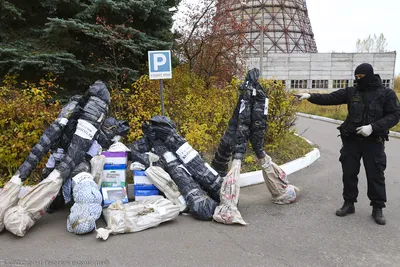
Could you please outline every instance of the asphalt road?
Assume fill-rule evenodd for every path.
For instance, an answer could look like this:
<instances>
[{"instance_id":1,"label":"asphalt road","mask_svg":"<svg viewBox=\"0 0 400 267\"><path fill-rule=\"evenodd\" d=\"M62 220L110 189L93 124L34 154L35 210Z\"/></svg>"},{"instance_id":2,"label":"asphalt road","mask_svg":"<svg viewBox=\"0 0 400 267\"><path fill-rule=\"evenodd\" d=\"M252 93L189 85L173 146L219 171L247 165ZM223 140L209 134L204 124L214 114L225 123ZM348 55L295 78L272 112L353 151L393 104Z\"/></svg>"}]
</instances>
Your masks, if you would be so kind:
<instances>
[{"instance_id":1,"label":"asphalt road","mask_svg":"<svg viewBox=\"0 0 400 267\"><path fill-rule=\"evenodd\" d=\"M24 238L18 238L7 232L0 233L0 266L188 266L353 266L400 266L400 186L396 172L400 172L399 160L400 139L391 139L387 145L388 167L386 172L387 180L388 208L384 211L388 221L386 226L378 226L371 217L371 209L366 193L366 180L364 171L360 174L359 199L356 208L356 213L343 218L337 217L333 212L342 205L341 167L338 160L341 143L338 137L337 125L303 118L299 118L296 126L297 132L318 145L321 152L321 158L309 167L289 176L290 182L301 189L298 201L292 205L280 206L272 203L265 184L242 188L239 208L249 226L229 226L211 222L198 221L189 216L180 216L173 221L138 233L112 236L106 241L95 240L95 232L84 236L77 236L66 231L67 210L46 216L37 222ZM100 222L98 227L104 226L104 222Z\"/></svg>"}]
</instances>

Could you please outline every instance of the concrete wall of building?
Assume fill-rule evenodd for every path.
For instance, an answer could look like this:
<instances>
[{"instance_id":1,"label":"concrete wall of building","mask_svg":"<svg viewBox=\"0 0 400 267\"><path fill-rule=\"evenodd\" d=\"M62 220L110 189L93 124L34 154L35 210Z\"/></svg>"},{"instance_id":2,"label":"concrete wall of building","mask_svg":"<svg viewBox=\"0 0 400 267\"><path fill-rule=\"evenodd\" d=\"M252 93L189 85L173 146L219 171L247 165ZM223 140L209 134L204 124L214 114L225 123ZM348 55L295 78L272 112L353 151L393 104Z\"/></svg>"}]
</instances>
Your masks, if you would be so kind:
<instances>
[{"instance_id":1,"label":"concrete wall of building","mask_svg":"<svg viewBox=\"0 0 400 267\"><path fill-rule=\"evenodd\" d=\"M261 73L262 78L281 80L284 81L287 88L299 89L328 90L343 88L343 85L352 85L354 80L354 71L357 66L362 63L369 63L374 67L375 73L380 75L386 86L393 88L394 77L395 73L396 52L389 52L385 53L289 53L273 53L265 54L262 66L260 64L260 57L249 57L247 61L248 68L259 68Z\"/></svg>"}]
</instances>

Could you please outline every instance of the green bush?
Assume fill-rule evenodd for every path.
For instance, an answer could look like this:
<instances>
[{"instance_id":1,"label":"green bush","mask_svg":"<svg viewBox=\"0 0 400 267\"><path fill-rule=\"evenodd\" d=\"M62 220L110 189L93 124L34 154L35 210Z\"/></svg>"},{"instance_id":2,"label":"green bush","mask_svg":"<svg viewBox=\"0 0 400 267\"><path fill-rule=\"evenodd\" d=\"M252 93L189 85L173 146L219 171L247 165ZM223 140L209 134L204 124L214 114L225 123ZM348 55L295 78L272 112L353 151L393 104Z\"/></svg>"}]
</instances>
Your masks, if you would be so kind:
<instances>
[{"instance_id":1,"label":"green bush","mask_svg":"<svg viewBox=\"0 0 400 267\"><path fill-rule=\"evenodd\" d=\"M16 84L17 75L6 76L0 89L0 153L1 157L0 166L0 187L4 182L3 177L11 177L29 154L31 146L35 144L43 133L44 129L54 120L59 110L59 103L46 104L52 97L52 90L56 87L54 78L50 75L46 79L42 79L39 84L32 84L28 83ZM42 162L39 167L43 169L44 163ZM34 174L33 179L38 178Z\"/></svg>"},{"instance_id":2,"label":"green bush","mask_svg":"<svg viewBox=\"0 0 400 267\"><path fill-rule=\"evenodd\" d=\"M394 84L394 89L396 93L400 93L400 75L399 75L395 77Z\"/></svg>"},{"instance_id":3,"label":"green bush","mask_svg":"<svg viewBox=\"0 0 400 267\"><path fill-rule=\"evenodd\" d=\"M165 81L165 109L166 115L175 121L181 134L187 139L189 143L210 161L227 126L237 102L239 95L238 87L241 81L236 79L222 88L210 86L207 90L204 80L189 73L187 67L181 66L174 70L173 79ZM37 142L47 126L54 120L61 107L57 101L52 104L45 104L54 96L51 92L55 85L55 80L51 77L42 80L39 85L25 83L17 86L14 75L5 79L0 90L0 138L0 153L3 159L0 163L0 185L12 175L28 155L32 146ZM267 89L270 97L269 108L268 130L265 137L265 149L278 164L303 155L312 149L309 145L301 145L302 141L290 134L290 129L293 125L295 118L295 109L291 93L284 89L282 84L274 81L262 80L261 82ZM111 90L111 115L129 122L131 129L124 142L128 143L136 140L142 136L141 126L143 122L161 113L161 108L158 81L150 80L148 76L142 76L128 88ZM250 149L245 159L246 170L250 170L257 165ZM37 169L36 174L43 166L43 161Z\"/></svg>"},{"instance_id":4,"label":"green bush","mask_svg":"<svg viewBox=\"0 0 400 267\"><path fill-rule=\"evenodd\" d=\"M222 88L211 87L207 90L204 80L189 72L186 66L180 66L174 70L173 79L165 81L165 115L171 118L177 125L180 132L194 148L204 153L208 151L215 151L232 115L239 96L238 88L241 81L236 79ZM131 131L127 141L131 142L142 136L141 125L143 121L161 113L158 81L151 81L147 76L143 76L129 88L113 92L113 98L112 109L116 117L130 121ZM296 110L291 93L285 89L281 82L269 80L260 80L261 84L267 89L270 98L269 107L268 131L265 138L269 149L275 149L279 140L294 124Z\"/></svg>"}]
</instances>

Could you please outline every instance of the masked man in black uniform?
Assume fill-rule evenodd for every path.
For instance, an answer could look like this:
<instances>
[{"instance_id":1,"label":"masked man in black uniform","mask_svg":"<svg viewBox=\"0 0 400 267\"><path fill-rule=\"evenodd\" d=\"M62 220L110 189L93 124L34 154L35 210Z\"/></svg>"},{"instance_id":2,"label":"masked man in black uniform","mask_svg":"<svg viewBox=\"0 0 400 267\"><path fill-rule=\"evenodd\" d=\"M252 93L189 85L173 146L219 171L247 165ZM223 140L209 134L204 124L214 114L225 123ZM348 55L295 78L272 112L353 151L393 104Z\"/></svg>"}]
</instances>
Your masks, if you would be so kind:
<instances>
[{"instance_id":1,"label":"masked man in black uniform","mask_svg":"<svg viewBox=\"0 0 400 267\"><path fill-rule=\"evenodd\" d=\"M355 212L354 202L357 202L358 192L358 176L360 168L360 161L362 157L366 172L368 187L368 196L370 200L370 204L373 208L372 215L376 223L382 225L386 224L386 220L381 209L385 207L386 197L385 180L384 171L386 167L385 141L388 141L388 137L389 129L394 126L399 122L400 114L400 106L399 101L394 91L383 86L379 75L374 75L373 67L369 64L363 63L356 68L355 73L356 83L354 87L349 87L335 91L329 94L298 94L299 100L308 99L309 102L320 105L334 105L347 104L348 108L348 114L346 119L342 125L338 127L343 144L339 160L342 164L343 176L343 194L344 202L343 207L336 211L336 216L344 216Z\"/></svg>"}]
</instances>

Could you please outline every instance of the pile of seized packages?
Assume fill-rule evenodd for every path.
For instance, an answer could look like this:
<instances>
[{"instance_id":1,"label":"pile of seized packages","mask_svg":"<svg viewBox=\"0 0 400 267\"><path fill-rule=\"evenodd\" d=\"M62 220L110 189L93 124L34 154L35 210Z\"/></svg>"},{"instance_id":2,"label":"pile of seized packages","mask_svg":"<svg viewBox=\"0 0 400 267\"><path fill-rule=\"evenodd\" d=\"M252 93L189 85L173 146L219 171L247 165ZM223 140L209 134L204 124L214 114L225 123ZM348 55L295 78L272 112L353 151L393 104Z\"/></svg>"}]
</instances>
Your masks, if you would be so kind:
<instances>
[{"instance_id":1,"label":"pile of seized packages","mask_svg":"<svg viewBox=\"0 0 400 267\"><path fill-rule=\"evenodd\" d=\"M263 176L274 203L287 204L295 201L297 188L289 184L285 172L271 160L264 150L264 134L267 128L268 98L266 92L258 82L259 74L258 69L252 69L248 73L244 82L240 87L240 97L211 165L205 162L200 155L178 132L175 123L167 117L155 116L142 124L144 136L133 143L124 145L119 140L130 131L127 123L108 116L110 103L110 93L103 82L97 81L81 96L73 96L61 111L57 119L46 130L36 145L32 148L28 157L0 193L0 231L5 229L22 238L32 226L45 214L66 203L73 203L67 221L67 231L77 234L86 234L95 230L98 238L105 240L111 235L141 231L174 219L181 213L188 213L198 220L214 220L220 223L246 225L237 207L240 188L237 181L240 175L241 164L249 140L262 168ZM41 160L50 152L50 156L42 173L42 181L21 197L22 184ZM134 201L129 203L125 178L128 161L134 176ZM96 228L96 222L102 215L107 224L107 228Z\"/></svg>"}]
</instances>

